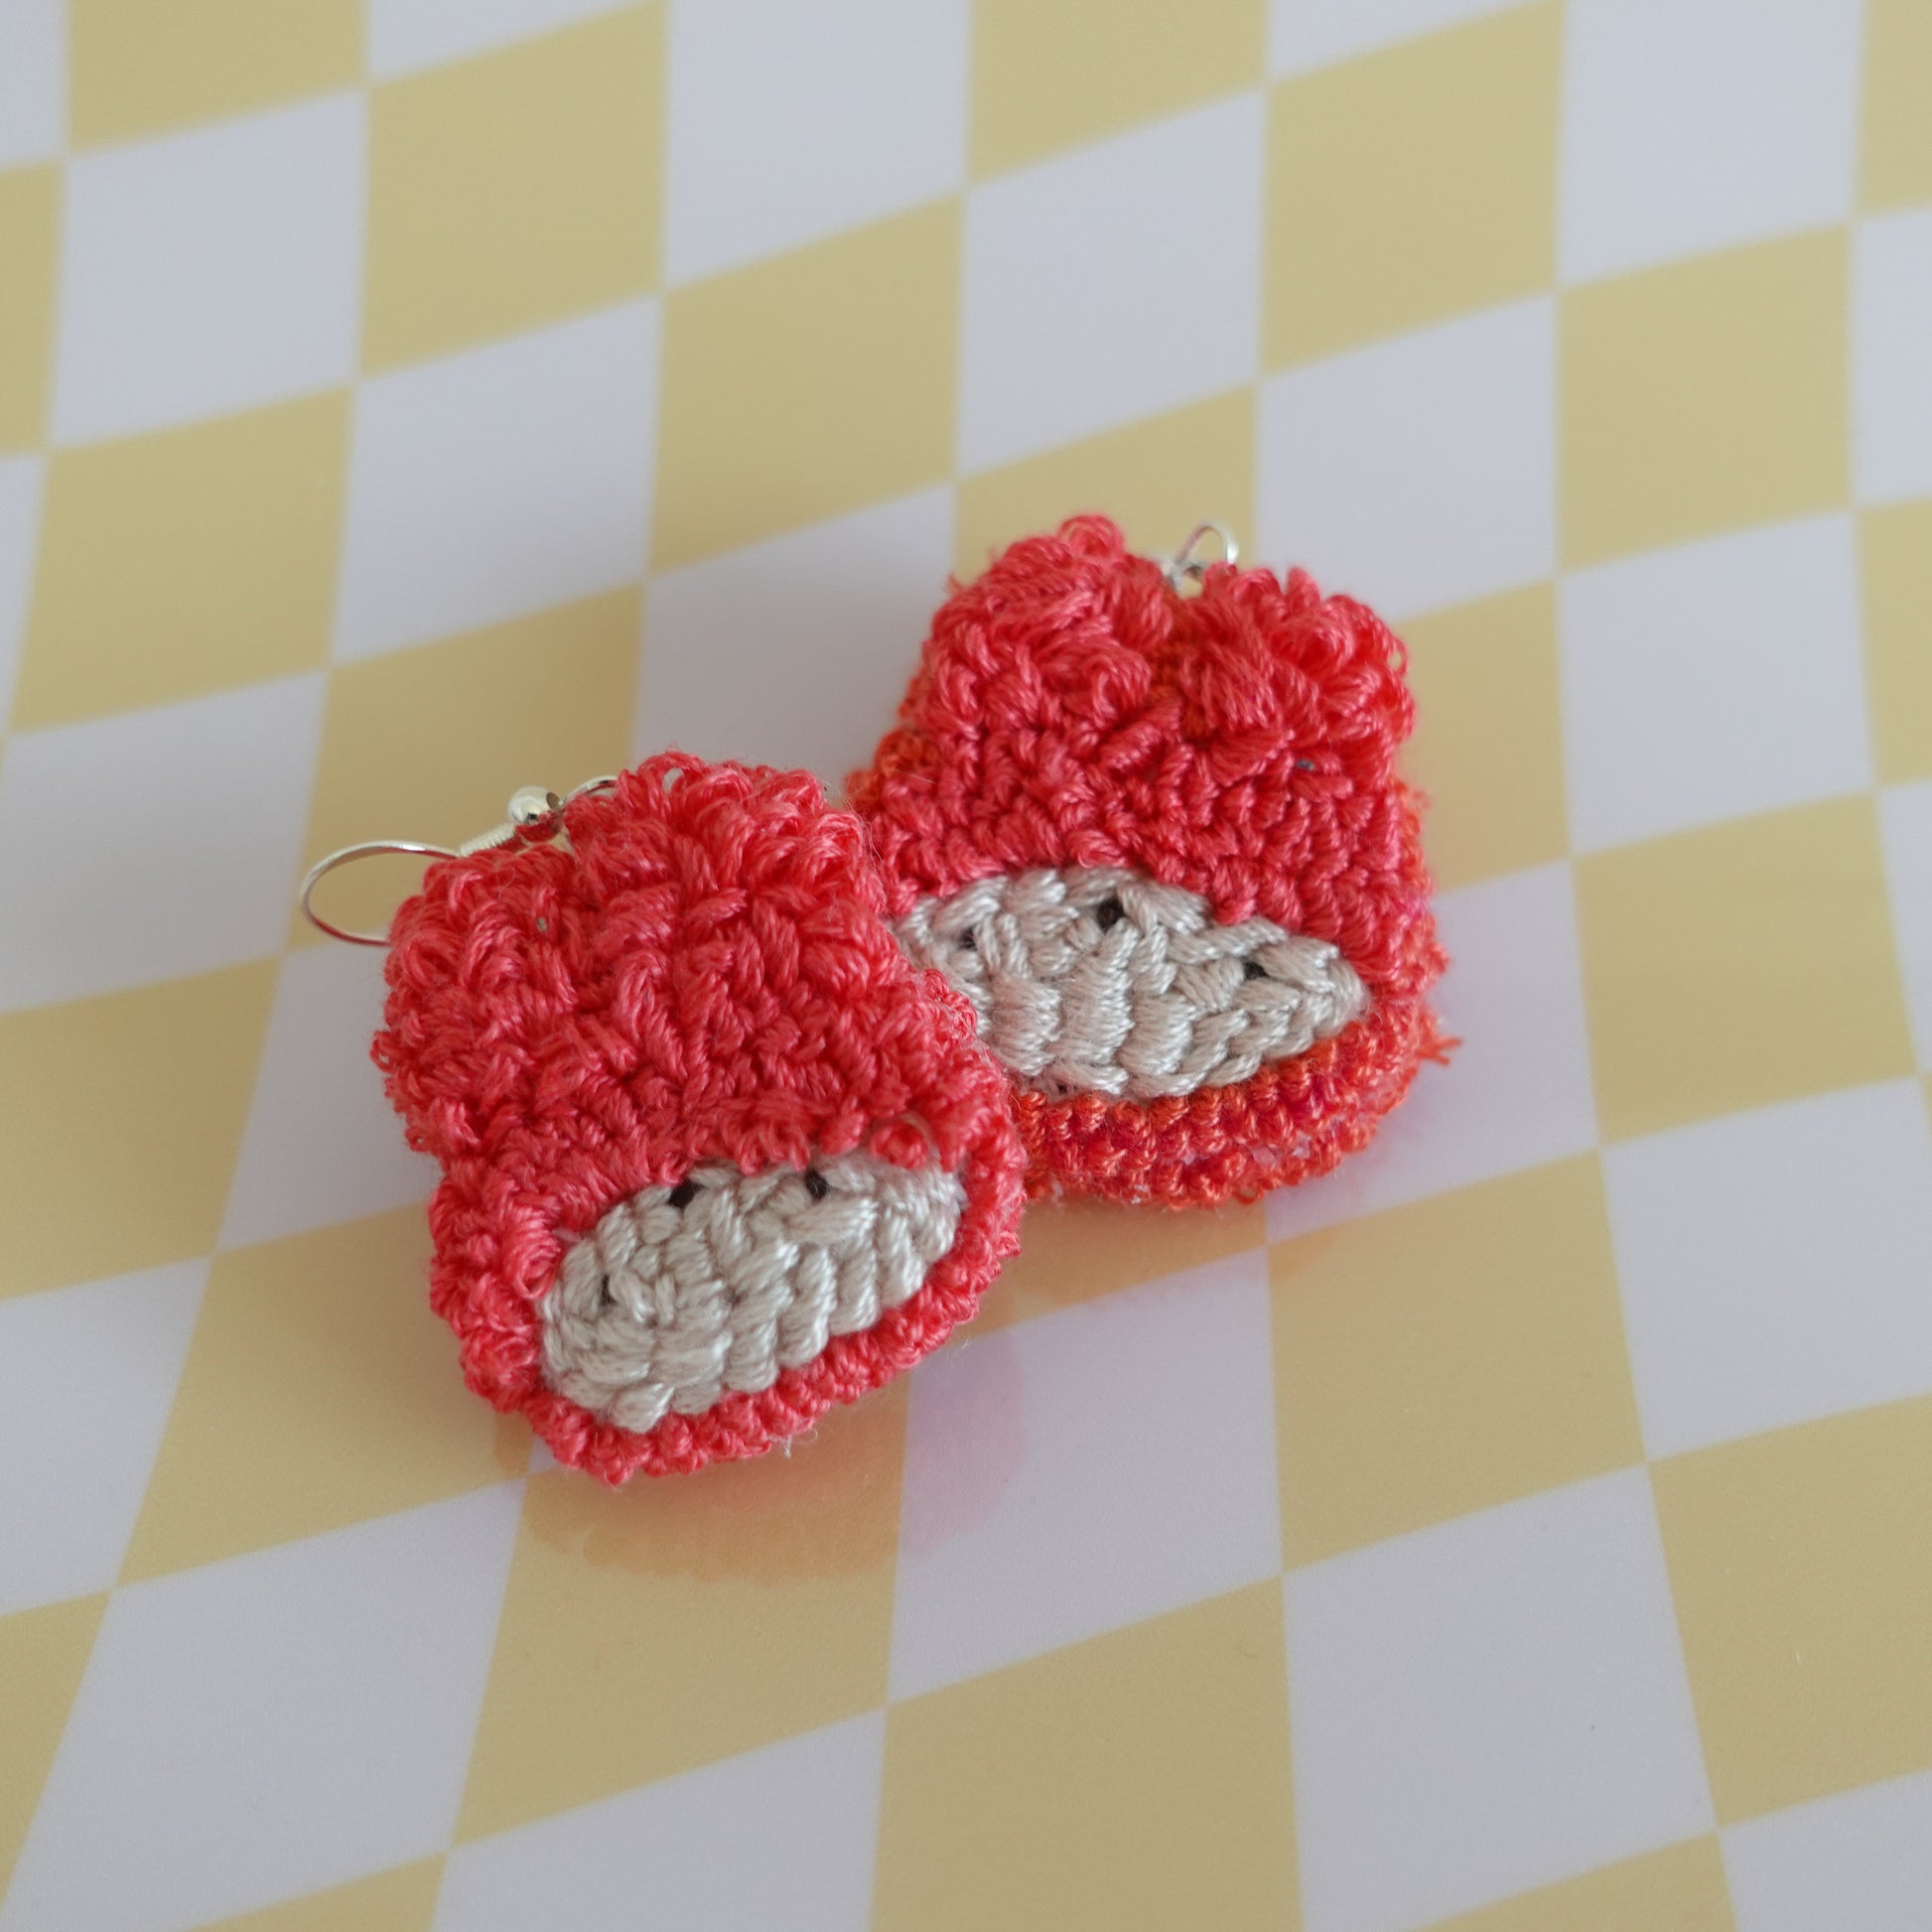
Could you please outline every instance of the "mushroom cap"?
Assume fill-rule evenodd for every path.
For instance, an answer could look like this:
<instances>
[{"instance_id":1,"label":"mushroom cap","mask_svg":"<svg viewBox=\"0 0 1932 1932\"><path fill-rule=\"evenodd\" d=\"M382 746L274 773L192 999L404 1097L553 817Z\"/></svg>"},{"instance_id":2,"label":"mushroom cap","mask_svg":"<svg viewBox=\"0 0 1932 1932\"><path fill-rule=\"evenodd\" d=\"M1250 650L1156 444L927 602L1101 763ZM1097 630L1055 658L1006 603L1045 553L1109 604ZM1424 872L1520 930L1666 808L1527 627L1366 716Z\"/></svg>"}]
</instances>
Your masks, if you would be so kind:
<instances>
[{"instance_id":1,"label":"mushroom cap","mask_svg":"<svg viewBox=\"0 0 1932 1932\"><path fill-rule=\"evenodd\" d=\"M873 832L894 916L981 878L1038 867L1129 867L1203 896L1224 922L1261 914L1287 929L1335 942L1374 992L1419 993L1441 973L1415 796L1396 770L1396 753L1414 725L1404 646L1370 609L1346 597L1323 597L1307 573L1210 566L1197 596L1176 594L1156 562L1133 554L1109 518L1082 516L1009 547L974 583L957 587L937 614L898 718L868 767L848 779L848 797Z\"/></svg>"}]
</instances>

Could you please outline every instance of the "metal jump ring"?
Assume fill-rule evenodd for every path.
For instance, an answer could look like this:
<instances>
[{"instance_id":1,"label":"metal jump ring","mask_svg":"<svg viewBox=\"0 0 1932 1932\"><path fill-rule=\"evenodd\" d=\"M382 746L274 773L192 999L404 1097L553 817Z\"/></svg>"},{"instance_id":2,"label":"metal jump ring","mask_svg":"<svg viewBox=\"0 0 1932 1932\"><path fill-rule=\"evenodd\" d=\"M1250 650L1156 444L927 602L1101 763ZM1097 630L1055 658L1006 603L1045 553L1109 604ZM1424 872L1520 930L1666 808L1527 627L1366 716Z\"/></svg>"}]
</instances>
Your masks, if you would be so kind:
<instances>
[{"instance_id":1,"label":"metal jump ring","mask_svg":"<svg viewBox=\"0 0 1932 1932\"><path fill-rule=\"evenodd\" d=\"M1177 592L1183 580L1202 581L1209 566L1207 561L1195 558L1193 552L1206 536L1211 535L1218 539L1222 553L1221 561L1231 567L1238 563L1239 546L1231 531L1217 520L1208 519L1200 522L1191 530L1176 555L1162 566L1170 588Z\"/></svg>"}]
</instances>

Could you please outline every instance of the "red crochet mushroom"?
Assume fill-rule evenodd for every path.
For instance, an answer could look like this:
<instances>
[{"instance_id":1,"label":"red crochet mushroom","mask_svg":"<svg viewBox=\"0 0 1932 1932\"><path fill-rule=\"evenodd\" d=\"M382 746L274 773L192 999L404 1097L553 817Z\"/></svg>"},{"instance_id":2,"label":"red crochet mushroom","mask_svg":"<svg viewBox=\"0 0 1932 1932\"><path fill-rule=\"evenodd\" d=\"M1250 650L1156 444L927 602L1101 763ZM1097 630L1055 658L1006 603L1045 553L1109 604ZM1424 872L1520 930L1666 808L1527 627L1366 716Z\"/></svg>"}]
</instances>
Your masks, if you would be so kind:
<instances>
[{"instance_id":1,"label":"red crochet mushroom","mask_svg":"<svg viewBox=\"0 0 1932 1932\"><path fill-rule=\"evenodd\" d=\"M897 725L848 791L871 831L901 942L973 1001L982 1036L1010 1069L1030 1158L1030 1189L1203 1205L1320 1174L1365 1142L1442 1042L1425 995L1442 970L1414 796L1394 763L1414 721L1402 645L1370 610L1344 597L1323 598L1307 574L1209 567L1197 595L1183 595L1104 517L1085 516L1014 545L939 610Z\"/></svg>"},{"instance_id":2,"label":"red crochet mushroom","mask_svg":"<svg viewBox=\"0 0 1932 1932\"><path fill-rule=\"evenodd\" d=\"M501 1410L522 1411L561 1460L613 1481L756 1454L905 1368L965 1320L1016 1243L1023 1164L1004 1071L975 1039L971 1007L896 946L859 820L829 808L812 777L661 756L501 848L437 862L392 924L385 1028L373 1048L412 1144L444 1166L432 1206L432 1304L458 1333L468 1383Z\"/></svg>"}]
</instances>

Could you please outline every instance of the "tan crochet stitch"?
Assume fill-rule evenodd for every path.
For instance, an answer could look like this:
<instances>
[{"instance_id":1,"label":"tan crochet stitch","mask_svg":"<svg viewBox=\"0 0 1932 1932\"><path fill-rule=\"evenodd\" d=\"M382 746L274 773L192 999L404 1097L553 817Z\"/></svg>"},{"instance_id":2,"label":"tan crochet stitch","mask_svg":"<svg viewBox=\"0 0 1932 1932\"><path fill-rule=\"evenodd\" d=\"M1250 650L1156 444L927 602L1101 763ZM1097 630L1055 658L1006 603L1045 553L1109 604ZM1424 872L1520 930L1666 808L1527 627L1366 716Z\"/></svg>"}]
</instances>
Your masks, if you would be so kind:
<instances>
[{"instance_id":1,"label":"tan crochet stitch","mask_svg":"<svg viewBox=\"0 0 1932 1932\"><path fill-rule=\"evenodd\" d=\"M806 1172L780 1167L748 1176L720 1164L697 1169L676 1187L646 1187L612 1208L565 1255L556 1287L543 1301L543 1356L549 1385L595 1414L632 1431L649 1430L669 1412L691 1416L710 1408L726 1391L762 1392L786 1369L814 1360L834 1335L863 1331L917 1291L931 1265L951 1248L966 1200L959 1176L930 1165L909 1171L865 1152L821 1160Z\"/></svg>"},{"instance_id":2,"label":"tan crochet stitch","mask_svg":"<svg viewBox=\"0 0 1932 1932\"><path fill-rule=\"evenodd\" d=\"M1059 868L984 878L943 899L922 899L897 925L900 942L918 963L939 968L976 1009L980 1036L1017 1076L1047 1095L1089 1091L1142 1101L1244 1081L1265 1063L1295 1056L1339 1034L1368 1005L1365 986L1334 944L1288 932L1263 917L1218 924L1205 897L1121 868Z\"/></svg>"}]
</instances>

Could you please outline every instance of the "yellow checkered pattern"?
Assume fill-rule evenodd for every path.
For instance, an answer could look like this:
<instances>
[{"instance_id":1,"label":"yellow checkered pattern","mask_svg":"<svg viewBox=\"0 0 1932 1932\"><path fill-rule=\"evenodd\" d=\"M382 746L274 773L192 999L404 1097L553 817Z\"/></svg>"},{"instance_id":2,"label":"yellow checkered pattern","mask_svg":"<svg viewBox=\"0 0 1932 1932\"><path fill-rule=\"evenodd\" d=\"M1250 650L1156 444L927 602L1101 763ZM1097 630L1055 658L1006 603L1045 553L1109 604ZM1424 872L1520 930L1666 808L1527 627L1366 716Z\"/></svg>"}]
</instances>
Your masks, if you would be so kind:
<instances>
[{"instance_id":1,"label":"yellow checkered pattern","mask_svg":"<svg viewBox=\"0 0 1932 1932\"><path fill-rule=\"evenodd\" d=\"M1762 12L1648 0L812 0L18 1L0 25L0 1932L629 1925L1303 1927L1309 1932L1902 1929L1932 1913L1932 15L1919 0L1803 0ZM421 1291L426 1187L362 1060L377 973L291 918L303 866L350 840L475 834L519 783L566 786L664 745L844 772L886 722L947 573L1078 508L1108 508L1150 550L1217 515L1262 559L1377 601L1409 639L1460 1051L1357 1165L1290 1200L1192 1217L1045 1206L971 1334L786 1456L607 1494L467 1397ZM337 918L378 924L407 882L377 866L330 898Z\"/></svg>"}]
</instances>

